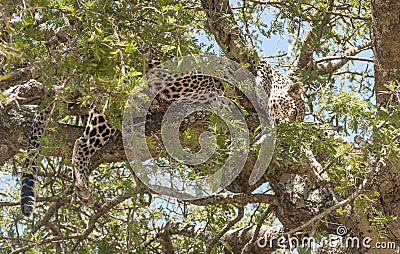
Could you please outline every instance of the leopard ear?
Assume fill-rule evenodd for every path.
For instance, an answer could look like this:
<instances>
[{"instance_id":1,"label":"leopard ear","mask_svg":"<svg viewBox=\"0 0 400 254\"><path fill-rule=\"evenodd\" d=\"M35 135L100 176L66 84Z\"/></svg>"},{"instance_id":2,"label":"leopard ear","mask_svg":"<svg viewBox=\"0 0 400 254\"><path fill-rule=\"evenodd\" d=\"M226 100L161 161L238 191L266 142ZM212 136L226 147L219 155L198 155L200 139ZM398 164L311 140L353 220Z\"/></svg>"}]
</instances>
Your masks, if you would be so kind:
<instances>
[{"instance_id":1,"label":"leopard ear","mask_svg":"<svg viewBox=\"0 0 400 254\"><path fill-rule=\"evenodd\" d=\"M299 96L303 93L303 89L304 87L302 82L297 82L295 83L289 88L288 93L294 96Z\"/></svg>"}]
</instances>

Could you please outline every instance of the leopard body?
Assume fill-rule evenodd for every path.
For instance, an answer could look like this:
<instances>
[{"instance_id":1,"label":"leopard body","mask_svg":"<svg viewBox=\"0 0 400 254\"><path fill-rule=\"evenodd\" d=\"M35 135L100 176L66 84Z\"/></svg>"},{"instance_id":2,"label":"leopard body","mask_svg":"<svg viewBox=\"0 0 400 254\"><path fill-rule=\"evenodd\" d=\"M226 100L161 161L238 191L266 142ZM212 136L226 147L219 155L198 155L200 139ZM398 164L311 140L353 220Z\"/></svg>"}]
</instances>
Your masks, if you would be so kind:
<instances>
[{"instance_id":1,"label":"leopard body","mask_svg":"<svg viewBox=\"0 0 400 254\"><path fill-rule=\"evenodd\" d=\"M303 87L302 82L294 82L289 78L271 66L269 62L264 60L260 60L256 69L256 86L265 90L267 98L259 98L260 105L268 110L270 119L275 123L291 121L303 121L305 113L305 104L302 91ZM105 115L98 112L93 108L89 113L89 118L86 124L84 133L75 142L73 152L72 160L74 180L74 187L73 201L93 206L94 202L90 195L88 187L89 166L91 159L95 152L107 143L117 130L108 124ZM163 75L161 80L169 82L160 92L160 99L171 102L183 96L189 96L186 98L192 102L208 99L208 92L219 92L223 90L223 85L222 81L215 78L202 75ZM24 215L30 216L35 208L35 198L36 166L37 164L35 155L29 155L25 162L24 168L27 172L24 173L22 178L21 207ZM28 146L28 150L37 150L40 146L40 139L44 131L48 117L46 117L46 112L37 113L34 124L32 126Z\"/></svg>"}]
</instances>

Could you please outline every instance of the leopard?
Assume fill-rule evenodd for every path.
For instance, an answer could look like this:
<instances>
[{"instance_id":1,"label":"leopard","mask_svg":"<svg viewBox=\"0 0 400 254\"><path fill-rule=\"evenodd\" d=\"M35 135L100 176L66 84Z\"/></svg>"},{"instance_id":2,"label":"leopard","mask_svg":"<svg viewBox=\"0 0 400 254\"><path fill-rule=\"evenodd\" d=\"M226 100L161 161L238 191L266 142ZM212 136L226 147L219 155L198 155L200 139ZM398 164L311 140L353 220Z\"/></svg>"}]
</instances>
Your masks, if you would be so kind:
<instances>
[{"instance_id":1,"label":"leopard","mask_svg":"<svg viewBox=\"0 0 400 254\"><path fill-rule=\"evenodd\" d=\"M256 90L262 88L268 98L258 97L258 101L268 114L269 120L274 124L278 124L282 122L287 122L296 121L300 122L304 121L306 111L304 95L303 93L304 87L303 83L299 81L294 81L275 68L264 58L260 58L257 64L255 60L252 61L252 65L255 65L255 86ZM194 103L198 101L209 99L207 96L215 97L215 94L206 92L215 92L220 93L226 88L223 84L223 80L213 77L200 74L201 70L194 70L189 73L177 74L173 74L169 75L161 72L156 73L160 78L161 82L156 83L156 90L160 89L159 97L166 102L171 102L186 96L189 102ZM149 65L152 70L162 63L158 58L150 62Z\"/></svg>"},{"instance_id":2,"label":"leopard","mask_svg":"<svg viewBox=\"0 0 400 254\"><path fill-rule=\"evenodd\" d=\"M255 82L258 89L264 89L267 98L259 98L259 104L267 110L269 119L276 124L284 122L299 121L304 121L305 113L305 101L303 95L303 91L304 87L302 82L296 82L276 69L266 60L261 58L255 68L256 76ZM84 132L74 143L72 159L74 186L74 193L71 201L74 203L79 203L93 207L95 202L91 196L88 185L89 169L91 159L95 153L108 142L117 131L117 129L112 127L107 120L105 114L98 112L94 106L90 111ZM210 76L198 75L195 70L192 75L188 74L184 75L166 75L162 76L162 80L169 82L159 91L159 97L163 100L169 102L175 101L183 96L188 96L185 100L195 103L199 101L211 99L216 94L206 92L215 92L219 93L224 89L223 81ZM21 207L24 215L29 216L32 214L35 208L35 199L36 165L35 156L29 156L24 166L28 173L24 173L22 178ZM28 150L35 150L39 149L40 144L39 140L41 137L46 124L46 117L44 113L39 113L32 126L28 146ZM157 64L158 60L151 63L151 68L157 68Z\"/></svg>"}]
</instances>

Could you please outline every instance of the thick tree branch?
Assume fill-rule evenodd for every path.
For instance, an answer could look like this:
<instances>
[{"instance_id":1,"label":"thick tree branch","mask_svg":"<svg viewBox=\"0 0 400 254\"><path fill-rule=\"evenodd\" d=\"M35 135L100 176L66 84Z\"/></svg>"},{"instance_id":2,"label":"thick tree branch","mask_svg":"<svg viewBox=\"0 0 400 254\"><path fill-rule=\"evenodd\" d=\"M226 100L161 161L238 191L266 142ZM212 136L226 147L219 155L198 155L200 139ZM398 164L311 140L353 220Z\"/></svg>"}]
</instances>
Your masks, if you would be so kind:
<instances>
[{"instance_id":1,"label":"thick tree branch","mask_svg":"<svg viewBox=\"0 0 400 254\"><path fill-rule=\"evenodd\" d=\"M3 108L0 108L0 129L2 130L0 134L0 165L2 165L6 162L16 154L22 149L26 147L26 143L30 130L30 126L33 124L34 110L35 107L25 106L15 106L7 106Z\"/></svg>"},{"instance_id":2,"label":"thick tree branch","mask_svg":"<svg viewBox=\"0 0 400 254\"><path fill-rule=\"evenodd\" d=\"M278 248L277 243L275 240L271 245L265 244L265 240L269 239L263 237L274 235L272 236L280 235L283 229L282 226L261 226L258 230L256 225L252 226L244 227L236 229L233 229L227 232L221 240L229 243L233 253L242 253L243 249L246 245L247 253L259 254L270 253ZM251 243L251 240L255 237L257 240ZM259 231L258 235L255 236L255 231Z\"/></svg>"},{"instance_id":3,"label":"thick tree branch","mask_svg":"<svg viewBox=\"0 0 400 254\"><path fill-rule=\"evenodd\" d=\"M287 75L291 75L297 73L301 70L311 66L313 54L315 50L320 42L320 40L324 33L324 29L327 29L329 24L331 20L331 13L334 7L335 0L329 0L329 6L327 11L324 15L321 21L317 24L310 24L310 27L305 36L302 43L301 42L302 47L300 53L295 62L293 67Z\"/></svg>"},{"instance_id":4,"label":"thick tree branch","mask_svg":"<svg viewBox=\"0 0 400 254\"><path fill-rule=\"evenodd\" d=\"M175 222L167 222L158 233L146 241L140 246L145 249L147 245L148 246L153 242L162 237L166 237L170 238L174 235L179 235L191 238L197 238L205 242L211 242L213 238L210 232L206 231L204 227L200 227L185 223ZM253 236L257 226L251 226L235 229L229 230L221 237L220 241L225 241L232 247L233 253L241 253L242 248L249 242L250 242ZM259 238L265 235L276 235L282 232L282 226L277 226L271 227L261 226L257 240L248 247L249 251L248 253L268 253L278 247L276 241L273 246L258 247Z\"/></svg>"},{"instance_id":5,"label":"thick tree branch","mask_svg":"<svg viewBox=\"0 0 400 254\"><path fill-rule=\"evenodd\" d=\"M283 6L286 4L282 1L277 1L261 0L250 0L248 1L256 4L266 5L277 6Z\"/></svg>"},{"instance_id":6,"label":"thick tree branch","mask_svg":"<svg viewBox=\"0 0 400 254\"><path fill-rule=\"evenodd\" d=\"M241 31L234 18L233 12L229 4L229 0L202 0L201 2L204 10L206 11L209 24L216 40L219 45L224 51L229 56L231 56L240 63L244 64L247 63L252 63L252 58L253 54L252 49L249 49L244 39Z\"/></svg>"},{"instance_id":7,"label":"thick tree branch","mask_svg":"<svg viewBox=\"0 0 400 254\"><path fill-rule=\"evenodd\" d=\"M2 165L19 152L26 147L26 143L34 117L35 106L19 106L8 106L3 109L0 109L0 119L3 119L0 123L0 129L4 130L0 134L0 165ZM96 153L92 159L91 164L92 162L91 168L95 168L102 163L121 161L127 160L124 152L121 133L119 131L112 140L103 148ZM64 140L69 144L73 144L78 137L82 135L85 127L64 124L60 124L56 132L50 134L58 140ZM60 149L52 149L50 154L46 154L44 155L60 156Z\"/></svg>"},{"instance_id":8,"label":"thick tree branch","mask_svg":"<svg viewBox=\"0 0 400 254\"><path fill-rule=\"evenodd\" d=\"M336 56L326 57L314 60L317 65L317 69L320 73L325 74L331 73L339 69L343 66L349 61L354 60L361 61L374 62L374 60L369 58L358 57L354 57L359 53L371 47L371 41L367 41L357 46L351 46L349 45L346 51L340 56ZM324 62L322 61L329 61L326 63L320 64L320 62Z\"/></svg>"},{"instance_id":9,"label":"thick tree branch","mask_svg":"<svg viewBox=\"0 0 400 254\"><path fill-rule=\"evenodd\" d=\"M252 238L244 247L241 253L242 254L249 253L252 244L253 244L258 240L259 234L265 220L266 219L271 215L276 208L276 206L273 206L271 204L268 208L263 211L256 225L256 228L254 229Z\"/></svg>"},{"instance_id":10,"label":"thick tree branch","mask_svg":"<svg viewBox=\"0 0 400 254\"><path fill-rule=\"evenodd\" d=\"M371 182L376 173L378 173L380 169L379 164L380 157L379 156L375 157L370 154L369 167L369 171L367 176L357 188L355 192L353 192L350 196L327 209L300 226L290 230L288 233L290 235L294 234L299 231L320 220L324 217L335 211L340 207L343 207L351 202L356 198L362 193L364 192L366 188Z\"/></svg>"},{"instance_id":11,"label":"thick tree branch","mask_svg":"<svg viewBox=\"0 0 400 254\"><path fill-rule=\"evenodd\" d=\"M37 72L39 68L37 66L41 64L34 64L26 67L20 68L15 70L8 74L3 77L3 79L0 79L0 90L5 90L11 87L22 83L23 82L28 80L37 78L38 76Z\"/></svg>"},{"instance_id":12,"label":"thick tree branch","mask_svg":"<svg viewBox=\"0 0 400 254\"><path fill-rule=\"evenodd\" d=\"M242 193L238 194L232 193L221 193L203 199L187 201L193 204L202 206L206 205L225 204L241 204L243 205L251 203L266 203L274 205L278 205L278 201L274 195L266 194L248 194Z\"/></svg>"},{"instance_id":13,"label":"thick tree branch","mask_svg":"<svg viewBox=\"0 0 400 254\"><path fill-rule=\"evenodd\" d=\"M146 241L142 244L142 248L145 248L160 237L166 237L170 238L173 235L180 235L192 238L198 238L205 242L208 242L212 240L212 237L209 232L205 231L205 228L192 225L186 223L172 222L167 222L158 233Z\"/></svg>"},{"instance_id":14,"label":"thick tree branch","mask_svg":"<svg viewBox=\"0 0 400 254\"><path fill-rule=\"evenodd\" d=\"M21 84L13 86L4 91L3 93L7 98L5 102L6 105L10 104L23 105L30 104L28 105L36 104L40 104L42 99L44 90L43 89L43 85L32 78L31 80Z\"/></svg>"}]
</instances>

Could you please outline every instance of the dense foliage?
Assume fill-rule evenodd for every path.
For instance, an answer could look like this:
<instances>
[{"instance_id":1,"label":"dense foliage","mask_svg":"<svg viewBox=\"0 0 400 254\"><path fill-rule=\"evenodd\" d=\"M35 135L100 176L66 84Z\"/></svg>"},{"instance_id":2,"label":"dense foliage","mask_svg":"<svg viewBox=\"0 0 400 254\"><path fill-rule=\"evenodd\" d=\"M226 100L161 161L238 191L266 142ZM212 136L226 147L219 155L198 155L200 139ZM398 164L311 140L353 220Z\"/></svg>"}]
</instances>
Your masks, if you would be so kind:
<instances>
[{"instance_id":1,"label":"dense foliage","mask_svg":"<svg viewBox=\"0 0 400 254\"><path fill-rule=\"evenodd\" d=\"M200 1L151 1L129 0L113 1L41 0L16 2L7 0L0 2L0 83L9 80L19 69L32 68L33 77L44 85L46 97L43 104L56 100L58 103L41 148L37 209L31 218L24 218L19 209L19 176L26 153L22 151L1 166L0 201L0 253L21 252L25 250L29 253L128 253L169 253L165 248L170 240L177 253L201 253L207 250L216 253L231 249L227 242L218 242L222 232L263 222L264 227L280 223L274 215L267 217L262 213L270 207L266 202L245 202L241 204L233 200L198 204L156 195L145 190L138 182L129 164L124 161L101 164L91 173L90 184L95 199L101 206L94 209L69 203L72 181L70 160L72 144L67 142L68 136L55 138L54 134L65 124L82 124L71 114L70 105L77 105L83 109L95 102L108 117L112 125L120 129L124 106L130 92L145 72L148 60L158 58L168 61L171 57L202 53L211 53L235 58L234 52L226 52L223 45L217 45L213 36L216 32L210 27L207 14ZM231 1L233 14L247 48L258 53L258 58L264 55L282 72L297 76L305 85L308 114L304 123L281 124L278 128L278 138L274 156L269 170L273 171L280 167L291 168L288 172L298 170L313 183L319 184L310 169L309 151L315 155L327 176L324 180L332 186L337 197L345 199L358 190L363 180L369 178L372 169L371 154L398 169L400 123L396 107L378 112L373 93L373 72L370 31L371 27L370 4L367 0L314 1L244 1ZM380 236L386 236L385 226L396 217L385 216L373 205L380 194L371 187L356 198L351 212L340 206L332 212L337 216L350 213L361 217L366 215ZM225 128L218 118L211 118L206 127L217 133L220 152L214 155L215 161L224 161L227 138ZM199 139L196 131L189 129L182 134L182 141L190 151L198 146L190 146ZM191 229L163 231L175 236L163 239L160 228L170 224L193 225ZM266 179L253 193L274 194ZM0 109L16 103L0 93ZM367 144L352 142L356 134L365 139ZM394 83L386 85L395 96L398 86ZM327 227L316 233L322 235L332 232ZM334 130L335 136L325 136L324 130ZM370 140L380 140L371 145ZM196 172L187 177L197 177ZM209 240L217 236L217 242Z\"/></svg>"}]
</instances>

